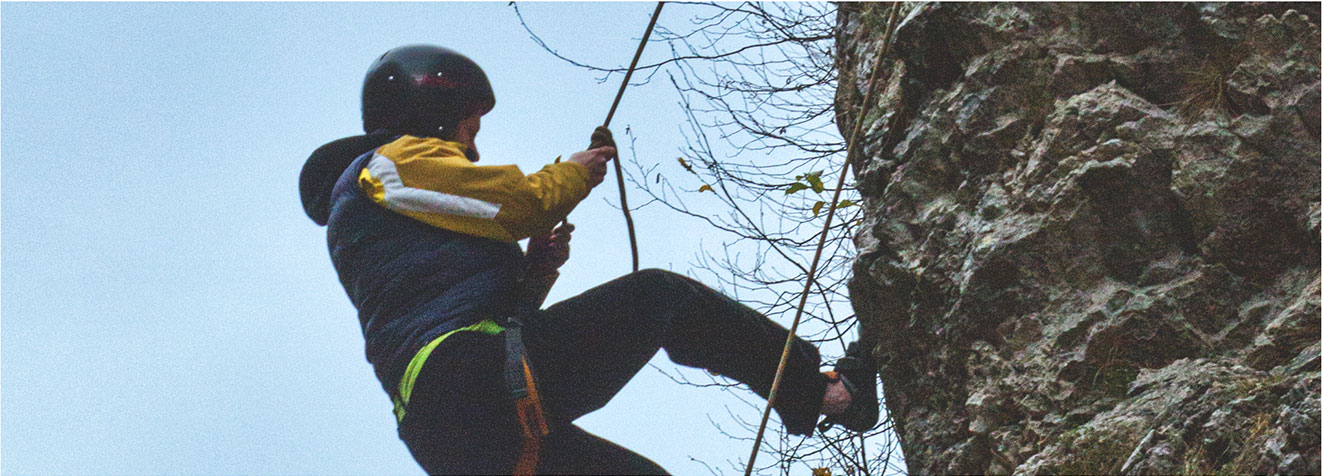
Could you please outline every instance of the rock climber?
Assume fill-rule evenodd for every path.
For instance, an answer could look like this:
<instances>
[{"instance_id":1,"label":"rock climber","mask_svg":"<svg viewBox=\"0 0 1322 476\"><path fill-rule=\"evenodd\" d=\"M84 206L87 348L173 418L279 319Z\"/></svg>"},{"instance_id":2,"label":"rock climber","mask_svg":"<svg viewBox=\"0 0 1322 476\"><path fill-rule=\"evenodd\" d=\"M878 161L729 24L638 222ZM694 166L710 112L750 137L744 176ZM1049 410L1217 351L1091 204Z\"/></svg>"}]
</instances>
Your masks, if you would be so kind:
<instances>
[{"instance_id":1,"label":"rock climber","mask_svg":"<svg viewBox=\"0 0 1322 476\"><path fill-rule=\"evenodd\" d=\"M646 270L628 274L544 309L538 309L559 269L568 259L572 225L555 226L602 181L616 151L610 131L601 126L591 134L591 147L526 176L515 166L481 166L475 141L483 116L495 106L494 93L483 70L465 55L437 46L413 45L388 50L370 66L362 90L363 135L336 140L317 149L306 162L299 178L302 203L311 220L326 227L330 255L341 282L358 313L369 362L394 405L399 435L422 468L431 474L558 473L593 474L665 474L663 469L649 459L587 432L571 422L605 405L662 348L678 364L702 368L744 383L764 398L768 395L788 331L757 312L689 278L668 271ZM821 372L818 349L795 338L775 408L789 434L811 435L819 419L859 432L873 427L878 419L875 368L861 345L852 345L832 372ZM529 238L526 254L517 242Z\"/></svg>"}]
</instances>

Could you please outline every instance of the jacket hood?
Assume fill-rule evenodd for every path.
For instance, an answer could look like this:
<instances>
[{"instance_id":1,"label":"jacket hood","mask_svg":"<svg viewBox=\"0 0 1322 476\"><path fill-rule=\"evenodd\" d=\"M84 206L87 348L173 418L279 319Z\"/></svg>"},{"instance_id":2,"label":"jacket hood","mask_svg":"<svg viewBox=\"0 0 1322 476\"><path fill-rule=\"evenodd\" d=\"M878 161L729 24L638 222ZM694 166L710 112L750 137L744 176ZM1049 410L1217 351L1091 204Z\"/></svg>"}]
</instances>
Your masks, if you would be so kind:
<instances>
[{"instance_id":1,"label":"jacket hood","mask_svg":"<svg viewBox=\"0 0 1322 476\"><path fill-rule=\"evenodd\" d=\"M317 148L306 161L300 173L299 186L302 204L306 214L319 225L326 226L330 213L330 200L332 191L336 183L345 170L356 158L393 140L397 135L384 131L377 131L370 134L348 137L336 140Z\"/></svg>"}]
</instances>

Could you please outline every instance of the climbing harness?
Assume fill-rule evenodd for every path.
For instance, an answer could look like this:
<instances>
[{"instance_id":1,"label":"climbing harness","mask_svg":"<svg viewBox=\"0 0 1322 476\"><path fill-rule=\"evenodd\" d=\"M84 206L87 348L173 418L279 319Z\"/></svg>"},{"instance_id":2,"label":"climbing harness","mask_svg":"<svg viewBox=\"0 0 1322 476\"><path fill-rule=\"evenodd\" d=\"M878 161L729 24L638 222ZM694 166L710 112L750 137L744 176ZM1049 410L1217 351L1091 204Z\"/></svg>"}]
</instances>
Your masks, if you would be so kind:
<instances>
[{"instance_id":1,"label":"climbing harness","mask_svg":"<svg viewBox=\"0 0 1322 476\"><path fill-rule=\"evenodd\" d=\"M603 125L605 128L609 126L643 51L654 28L662 8L665 2L658 2L649 23L632 60L629 66ZM619 191L621 209L624 215L628 231L632 257L632 270L635 272L639 270L639 256L635 229L628 204L622 172L618 157L613 163Z\"/></svg>"},{"instance_id":2,"label":"climbing harness","mask_svg":"<svg viewBox=\"0 0 1322 476\"><path fill-rule=\"evenodd\" d=\"M857 142L875 91L875 87L895 26L895 21L901 2L895 2L892 7L887 22L880 50L877 54L867 88L864 100L847 144L846 156L821 234L813 260L809 269L805 284L796 313L789 331L762 417L752 450L746 467L745 476L750 476L763 438L767 423L779 389L791 349L815 276L833 218L836 211L854 153L858 149Z\"/></svg>"},{"instance_id":3,"label":"climbing harness","mask_svg":"<svg viewBox=\"0 0 1322 476\"><path fill-rule=\"evenodd\" d=\"M425 362L442 341L459 332L470 331L491 335L505 333L505 350L504 379L512 397L524 442L513 471L515 475L529 475L534 473L538 463L542 438L548 434L549 430L522 338L521 329L523 322L519 316L509 316L503 325L489 319L472 325L449 331L434 339L416 353L407 366L404 374L401 378L394 401L394 412L398 423L402 423L418 377Z\"/></svg>"},{"instance_id":4,"label":"climbing harness","mask_svg":"<svg viewBox=\"0 0 1322 476\"><path fill-rule=\"evenodd\" d=\"M393 398L394 412L398 423L402 423L416 382L424 364L434 350L442 341L459 332L468 331L479 332L490 335L494 335L503 331L504 327L491 320L483 320L476 324L456 329L445 333L431 341L417 352L407 365L398 385L396 394Z\"/></svg>"}]
</instances>

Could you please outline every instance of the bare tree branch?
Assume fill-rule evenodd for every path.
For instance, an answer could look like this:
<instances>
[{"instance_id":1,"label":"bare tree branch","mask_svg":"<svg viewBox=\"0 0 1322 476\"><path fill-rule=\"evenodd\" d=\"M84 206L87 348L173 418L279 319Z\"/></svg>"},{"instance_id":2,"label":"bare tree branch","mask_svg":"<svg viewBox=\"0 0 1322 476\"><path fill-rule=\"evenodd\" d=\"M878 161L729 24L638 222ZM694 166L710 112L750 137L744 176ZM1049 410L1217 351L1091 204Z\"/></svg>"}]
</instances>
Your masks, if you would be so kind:
<instances>
[{"instance_id":1,"label":"bare tree branch","mask_svg":"<svg viewBox=\"0 0 1322 476\"><path fill-rule=\"evenodd\" d=\"M848 299L847 283L855 253L851 237L862 220L859 193L848 185L842 192L839 221L823 232L824 209L833 190L820 185L840 170L846 157L845 142L836 123L835 102L839 78L835 63L836 5L823 3L752 3L672 2L668 17L655 28L652 43L665 45L668 58L636 68L646 73L643 84L662 71L678 96L677 106L686 114L679 160L642 166L634 155L626 178L650 198L643 207L658 205L707 227L719 242L703 242L688 272L704 277L704 281L777 320L793 315L818 240L826 233L824 253L800 329L802 337L819 345L827 362L833 362L856 333L857 323ZM902 459L891 419L885 418L876 428L861 435L836 430L810 438L797 438L778 431L760 451L773 458L757 471L802 474L799 464L824 465L850 475L904 474ZM716 388L735 396L751 409L748 413L732 412L712 425L731 439L751 442L757 426L746 417L760 413L761 399L731 381L705 374L701 379L657 368L664 376L684 385ZM603 74L602 81L625 68L587 64L551 47L531 29L514 3L514 12L532 40L548 53L575 66ZM743 461L726 461L734 471L742 471ZM637 138L632 131L626 131L632 145ZM723 472L703 462L714 473Z\"/></svg>"}]
</instances>

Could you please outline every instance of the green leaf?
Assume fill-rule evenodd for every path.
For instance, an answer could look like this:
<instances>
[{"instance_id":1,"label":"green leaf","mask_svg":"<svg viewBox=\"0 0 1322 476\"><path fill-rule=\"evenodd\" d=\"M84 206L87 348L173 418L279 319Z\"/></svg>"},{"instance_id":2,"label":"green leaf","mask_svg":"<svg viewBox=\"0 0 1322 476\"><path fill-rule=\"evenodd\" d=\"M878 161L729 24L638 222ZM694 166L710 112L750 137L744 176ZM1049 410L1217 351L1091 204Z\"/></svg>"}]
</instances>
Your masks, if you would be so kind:
<instances>
[{"instance_id":1,"label":"green leaf","mask_svg":"<svg viewBox=\"0 0 1322 476\"><path fill-rule=\"evenodd\" d=\"M812 212L815 218L819 215L821 209L826 203L822 201L817 201L812 208Z\"/></svg>"},{"instance_id":2,"label":"green leaf","mask_svg":"<svg viewBox=\"0 0 1322 476\"><path fill-rule=\"evenodd\" d=\"M802 190L808 189L810 187L802 183L796 182L790 185L786 191L786 195L792 194Z\"/></svg>"},{"instance_id":3,"label":"green leaf","mask_svg":"<svg viewBox=\"0 0 1322 476\"><path fill-rule=\"evenodd\" d=\"M845 199L847 200L843 200L837 204L837 208L843 208L851 206L855 206L859 204L858 203Z\"/></svg>"},{"instance_id":4,"label":"green leaf","mask_svg":"<svg viewBox=\"0 0 1322 476\"><path fill-rule=\"evenodd\" d=\"M714 193L714 191L710 185L702 185L698 190L698 192L701 192L706 191Z\"/></svg>"},{"instance_id":5,"label":"green leaf","mask_svg":"<svg viewBox=\"0 0 1322 476\"><path fill-rule=\"evenodd\" d=\"M814 172L805 175L804 179L810 184L814 192L820 193L824 191L824 187L820 177L821 172Z\"/></svg>"}]
</instances>

